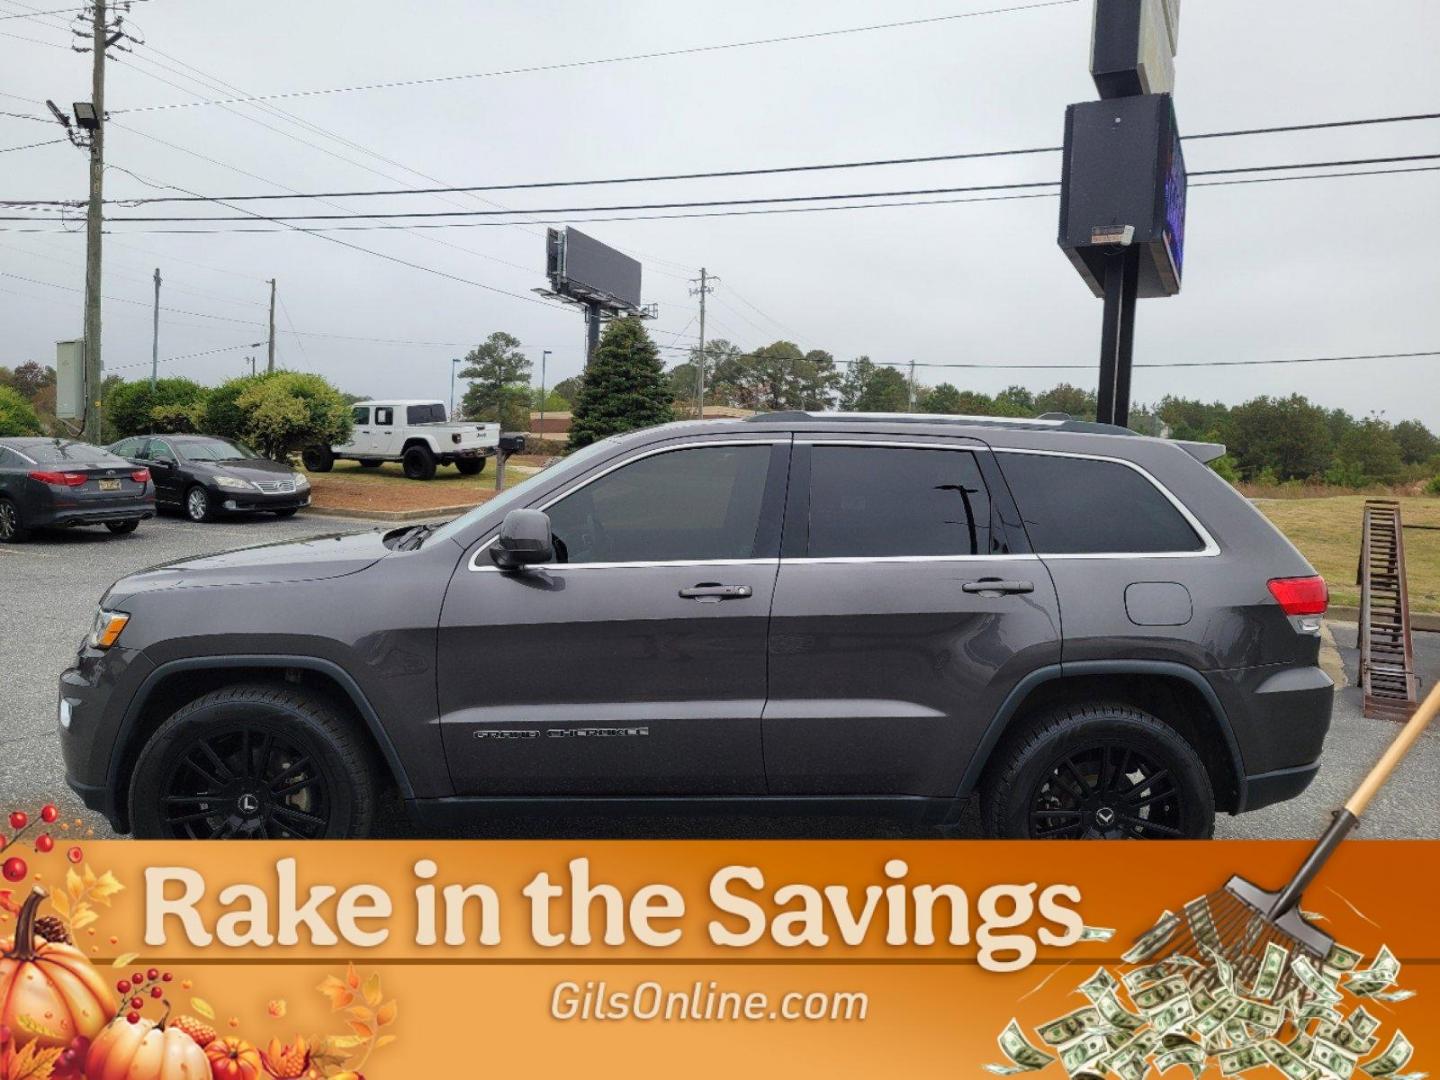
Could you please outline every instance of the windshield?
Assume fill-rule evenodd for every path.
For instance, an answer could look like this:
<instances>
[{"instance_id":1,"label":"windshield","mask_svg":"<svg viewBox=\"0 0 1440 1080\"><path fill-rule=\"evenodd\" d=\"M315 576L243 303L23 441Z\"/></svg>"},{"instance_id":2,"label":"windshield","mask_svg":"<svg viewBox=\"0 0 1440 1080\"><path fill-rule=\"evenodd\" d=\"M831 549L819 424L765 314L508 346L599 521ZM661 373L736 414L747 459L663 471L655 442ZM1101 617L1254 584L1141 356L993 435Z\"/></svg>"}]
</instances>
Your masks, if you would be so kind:
<instances>
[{"instance_id":1,"label":"windshield","mask_svg":"<svg viewBox=\"0 0 1440 1080\"><path fill-rule=\"evenodd\" d=\"M213 461L239 459L253 459L259 456L241 444L217 438L201 440L187 440L177 444L185 457L192 461Z\"/></svg>"},{"instance_id":2,"label":"windshield","mask_svg":"<svg viewBox=\"0 0 1440 1080\"><path fill-rule=\"evenodd\" d=\"M549 470L542 470L476 507L467 513L441 526L429 536L429 540L447 539L455 536L483 517L497 510L523 506L536 486L536 481L546 476ZM610 448L611 440L601 440L570 454L561 464L565 467L583 463Z\"/></svg>"},{"instance_id":3,"label":"windshield","mask_svg":"<svg viewBox=\"0 0 1440 1080\"><path fill-rule=\"evenodd\" d=\"M44 464L87 464L114 463L117 457L106 449L85 443L57 440L48 443L26 445L22 451L37 463Z\"/></svg>"}]
</instances>

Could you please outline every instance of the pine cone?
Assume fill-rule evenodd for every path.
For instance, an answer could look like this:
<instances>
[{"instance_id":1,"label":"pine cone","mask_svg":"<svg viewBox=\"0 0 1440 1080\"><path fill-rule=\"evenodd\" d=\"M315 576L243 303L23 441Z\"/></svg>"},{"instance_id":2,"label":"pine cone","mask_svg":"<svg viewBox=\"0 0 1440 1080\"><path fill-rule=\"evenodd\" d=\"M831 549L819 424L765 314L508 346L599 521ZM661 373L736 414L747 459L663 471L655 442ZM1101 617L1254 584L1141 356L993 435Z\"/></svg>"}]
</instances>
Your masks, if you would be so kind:
<instances>
[{"instance_id":1,"label":"pine cone","mask_svg":"<svg viewBox=\"0 0 1440 1080\"><path fill-rule=\"evenodd\" d=\"M71 944L72 940L62 920L54 915L36 918L34 925L34 932L50 943Z\"/></svg>"}]
</instances>

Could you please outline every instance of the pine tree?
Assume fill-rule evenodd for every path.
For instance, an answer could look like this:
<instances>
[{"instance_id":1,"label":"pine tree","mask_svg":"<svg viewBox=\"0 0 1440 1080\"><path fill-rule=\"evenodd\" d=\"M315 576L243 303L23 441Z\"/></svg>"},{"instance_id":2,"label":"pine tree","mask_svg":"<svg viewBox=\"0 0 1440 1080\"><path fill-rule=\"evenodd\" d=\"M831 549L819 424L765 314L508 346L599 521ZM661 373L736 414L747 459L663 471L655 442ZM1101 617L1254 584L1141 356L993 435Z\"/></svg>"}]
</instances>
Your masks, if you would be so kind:
<instances>
[{"instance_id":1,"label":"pine tree","mask_svg":"<svg viewBox=\"0 0 1440 1080\"><path fill-rule=\"evenodd\" d=\"M634 318L612 320L604 331L592 361L584 373L572 413L570 445L576 449L615 434L671 421L673 417L670 388L656 347L641 322Z\"/></svg>"}]
</instances>

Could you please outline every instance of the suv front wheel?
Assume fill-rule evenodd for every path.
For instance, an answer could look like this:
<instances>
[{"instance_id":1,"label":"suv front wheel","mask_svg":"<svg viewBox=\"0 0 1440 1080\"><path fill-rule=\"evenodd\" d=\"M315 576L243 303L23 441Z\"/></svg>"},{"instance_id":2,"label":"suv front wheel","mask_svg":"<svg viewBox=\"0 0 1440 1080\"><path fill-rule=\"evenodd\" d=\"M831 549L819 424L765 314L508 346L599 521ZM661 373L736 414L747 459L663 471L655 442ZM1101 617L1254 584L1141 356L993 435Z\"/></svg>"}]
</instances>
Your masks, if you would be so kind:
<instances>
[{"instance_id":1,"label":"suv front wheel","mask_svg":"<svg viewBox=\"0 0 1440 1080\"><path fill-rule=\"evenodd\" d=\"M133 834L139 839L334 839L366 836L373 819L376 787L370 753L349 722L323 697L299 688L275 684L238 684L207 693L181 708L159 727L141 750L131 781L130 810Z\"/></svg>"},{"instance_id":2,"label":"suv front wheel","mask_svg":"<svg viewBox=\"0 0 1440 1080\"><path fill-rule=\"evenodd\" d=\"M1064 839L1194 839L1210 837L1214 822L1214 795L1205 767L1192 747L1178 732L1143 711L1116 702L1065 706L1036 718L1005 740L990 763L981 792L981 815L988 835L1003 838Z\"/></svg>"}]
</instances>

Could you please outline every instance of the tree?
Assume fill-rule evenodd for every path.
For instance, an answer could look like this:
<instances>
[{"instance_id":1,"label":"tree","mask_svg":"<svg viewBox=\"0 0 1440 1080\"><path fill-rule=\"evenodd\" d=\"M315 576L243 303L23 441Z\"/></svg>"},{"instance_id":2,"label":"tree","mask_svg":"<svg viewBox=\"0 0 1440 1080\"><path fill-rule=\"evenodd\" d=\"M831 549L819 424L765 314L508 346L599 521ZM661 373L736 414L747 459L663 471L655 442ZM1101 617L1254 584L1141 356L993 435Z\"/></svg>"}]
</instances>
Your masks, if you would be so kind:
<instances>
[{"instance_id":1,"label":"tree","mask_svg":"<svg viewBox=\"0 0 1440 1080\"><path fill-rule=\"evenodd\" d=\"M1036 411L1034 394L1024 386L1012 385L996 394L994 399L998 405L1011 407L1020 411L1012 415L1023 416L1034 416Z\"/></svg>"},{"instance_id":2,"label":"tree","mask_svg":"<svg viewBox=\"0 0 1440 1080\"><path fill-rule=\"evenodd\" d=\"M1404 471L1403 451L1389 424L1376 416L1355 422L1343 435L1336 449L1334 465L1327 472L1327 479L1348 486L1361 486L1372 483L1394 483L1400 479Z\"/></svg>"},{"instance_id":3,"label":"tree","mask_svg":"<svg viewBox=\"0 0 1440 1080\"><path fill-rule=\"evenodd\" d=\"M203 421L203 430L209 434L243 441L246 436L246 415L239 404L239 399L257 384L275 376L267 374L237 376L211 389L206 399Z\"/></svg>"},{"instance_id":4,"label":"tree","mask_svg":"<svg viewBox=\"0 0 1440 1080\"><path fill-rule=\"evenodd\" d=\"M1418 420L1406 420L1393 425L1392 434L1401 450L1403 461L1410 465L1430 463L1440 452L1440 440Z\"/></svg>"},{"instance_id":5,"label":"tree","mask_svg":"<svg viewBox=\"0 0 1440 1080\"><path fill-rule=\"evenodd\" d=\"M1166 394L1155 408L1155 414L1169 429L1171 438L1190 441L1219 441L1221 432L1229 414L1229 408L1220 402L1207 404L1195 399L1188 399Z\"/></svg>"},{"instance_id":6,"label":"tree","mask_svg":"<svg viewBox=\"0 0 1440 1080\"><path fill-rule=\"evenodd\" d=\"M33 401L39 392L46 387L55 385L56 373L53 367L43 367L32 360L19 365L12 371L0 376L0 380L9 385L28 401Z\"/></svg>"},{"instance_id":7,"label":"tree","mask_svg":"<svg viewBox=\"0 0 1440 1080\"><path fill-rule=\"evenodd\" d=\"M942 383L922 394L918 403L920 411L935 414L962 414L962 404L963 396L960 390L950 383ZM972 413L968 415L979 415Z\"/></svg>"},{"instance_id":8,"label":"tree","mask_svg":"<svg viewBox=\"0 0 1440 1080\"><path fill-rule=\"evenodd\" d=\"M1248 479L1257 477L1268 468L1278 480L1301 479L1322 474L1331 462L1333 448L1327 411L1297 394L1286 398L1259 397L1232 409L1224 429L1224 440L1242 475Z\"/></svg>"},{"instance_id":9,"label":"tree","mask_svg":"<svg viewBox=\"0 0 1440 1080\"><path fill-rule=\"evenodd\" d=\"M107 417L120 438L155 431L155 410L162 407L172 419L177 415L173 406L202 417L207 391L200 384L188 378L172 377L157 380L153 393L148 379L120 383L111 390L106 400Z\"/></svg>"},{"instance_id":10,"label":"tree","mask_svg":"<svg viewBox=\"0 0 1440 1080\"><path fill-rule=\"evenodd\" d=\"M9 385L0 385L0 436L38 435L43 433L39 419L31 405L19 392Z\"/></svg>"},{"instance_id":11,"label":"tree","mask_svg":"<svg viewBox=\"0 0 1440 1080\"><path fill-rule=\"evenodd\" d=\"M605 328L593 359L585 372L572 412L570 446L576 449L618 433L668 422L673 419L670 392L657 348L638 318L624 318L611 321Z\"/></svg>"},{"instance_id":12,"label":"tree","mask_svg":"<svg viewBox=\"0 0 1440 1080\"><path fill-rule=\"evenodd\" d=\"M540 387L530 387L528 406L530 410L537 411L543 408L546 413L565 412L571 409L572 402L559 394L552 388L546 390L542 401Z\"/></svg>"},{"instance_id":13,"label":"tree","mask_svg":"<svg viewBox=\"0 0 1440 1080\"><path fill-rule=\"evenodd\" d=\"M529 426L529 378L532 365L521 348L521 341L506 332L497 331L489 335L485 342L470 351L459 376L472 381L463 398L462 409L466 417L499 422L503 430L526 430Z\"/></svg>"},{"instance_id":14,"label":"tree","mask_svg":"<svg viewBox=\"0 0 1440 1080\"><path fill-rule=\"evenodd\" d=\"M907 411L909 403L908 385L904 376L896 369L878 365L867 356L860 356L850 364L849 369L839 381L838 388L839 406L844 411L897 412Z\"/></svg>"},{"instance_id":15,"label":"tree","mask_svg":"<svg viewBox=\"0 0 1440 1080\"><path fill-rule=\"evenodd\" d=\"M1065 413L1077 419L1094 420L1097 414L1097 404L1096 395L1067 383L1062 383L1034 397L1034 415L1042 415L1046 413L1057 412Z\"/></svg>"},{"instance_id":16,"label":"tree","mask_svg":"<svg viewBox=\"0 0 1440 1080\"><path fill-rule=\"evenodd\" d=\"M322 376L298 372L279 371L253 380L236 399L236 406L244 416L242 439L266 457L283 461L290 451L313 445L329 446L347 441L352 429L351 407L338 391Z\"/></svg>"},{"instance_id":17,"label":"tree","mask_svg":"<svg viewBox=\"0 0 1440 1080\"><path fill-rule=\"evenodd\" d=\"M554 394L572 404L577 399L580 388L581 377L577 376L567 378L556 383L552 389Z\"/></svg>"}]
</instances>

